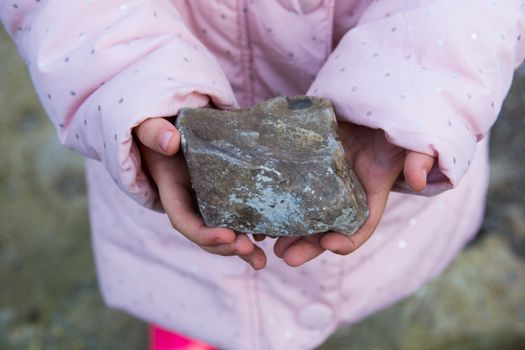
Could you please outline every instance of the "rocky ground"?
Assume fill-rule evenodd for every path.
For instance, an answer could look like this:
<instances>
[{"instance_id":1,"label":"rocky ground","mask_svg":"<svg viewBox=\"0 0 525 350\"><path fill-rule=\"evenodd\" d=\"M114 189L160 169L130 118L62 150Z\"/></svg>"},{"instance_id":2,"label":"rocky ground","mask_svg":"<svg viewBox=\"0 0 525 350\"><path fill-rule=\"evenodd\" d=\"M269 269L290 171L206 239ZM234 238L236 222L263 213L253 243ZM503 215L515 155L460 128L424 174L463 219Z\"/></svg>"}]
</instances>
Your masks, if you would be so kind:
<instances>
[{"instance_id":1,"label":"rocky ground","mask_svg":"<svg viewBox=\"0 0 525 350\"><path fill-rule=\"evenodd\" d=\"M145 325L123 314L104 307L98 293L91 252L82 159L58 145L53 131L37 101L24 67L11 43L0 32L0 148L3 152L0 161L0 349L46 349L145 350L147 339ZM321 350L353 349L523 349L525 342L525 161L525 138L520 132L525 129L525 67L516 73L513 87L492 135L492 176L486 218L479 236L441 276L404 301L354 326L342 329L322 346Z\"/></svg>"}]
</instances>

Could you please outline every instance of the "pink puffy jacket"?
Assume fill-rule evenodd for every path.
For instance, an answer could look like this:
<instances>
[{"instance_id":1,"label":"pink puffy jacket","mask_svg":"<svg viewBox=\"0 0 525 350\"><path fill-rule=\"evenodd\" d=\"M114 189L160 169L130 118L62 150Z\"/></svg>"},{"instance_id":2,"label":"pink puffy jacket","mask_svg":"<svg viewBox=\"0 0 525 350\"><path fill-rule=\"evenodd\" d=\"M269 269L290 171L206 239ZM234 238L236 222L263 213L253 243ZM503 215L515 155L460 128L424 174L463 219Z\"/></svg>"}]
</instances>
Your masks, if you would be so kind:
<instances>
[{"instance_id":1,"label":"pink puffy jacket","mask_svg":"<svg viewBox=\"0 0 525 350\"><path fill-rule=\"evenodd\" d=\"M340 323L356 321L414 291L420 285L441 270L476 231L480 223L487 180L486 135L494 121L511 83L513 71L525 57L525 2L521 0L214 0L1 0L0 17L27 64L39 97L57 130L60 141L89 158L87 165L94 247L102 292L107 303L142 318L229 349L308 349L322 342ZM374 237L356 253L346 257L327 254L296 270L271 257L265 271L251 272L240 259L214 256L201 251L172 230L165 215L144 208L158 205L158 195L142 170L139 155L130 130L147 118L176 115L181 106L205 106L210 100L220 108L246 107L273 96L307 93L332 99L339 119L385 130L391 143L439 157L439 165L431 175L427 195L455 188L431 198L393 193L383 220ZM264 246L272 256L270 242Z\"/></svg>"}]
</instances>

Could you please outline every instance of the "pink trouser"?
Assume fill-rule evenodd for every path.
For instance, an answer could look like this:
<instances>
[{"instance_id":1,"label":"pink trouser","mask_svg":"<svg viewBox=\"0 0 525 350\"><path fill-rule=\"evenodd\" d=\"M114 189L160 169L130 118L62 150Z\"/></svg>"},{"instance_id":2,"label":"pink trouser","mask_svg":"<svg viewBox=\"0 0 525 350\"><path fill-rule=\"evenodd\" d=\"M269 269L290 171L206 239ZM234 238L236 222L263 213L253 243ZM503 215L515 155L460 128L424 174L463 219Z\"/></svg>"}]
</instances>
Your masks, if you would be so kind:
<instances>
[{"instance_id":1,"label":"pink trouser","mask_svg":"<svg viewBox=\"0 0 525 350\"><path fill-rule=\"evenodd\" d=\"M154 325L150 325L150 350L216 350L216 349L206 344L201 342L184 336L180 334L174 333Z\"/></svg>"}]
</instances>

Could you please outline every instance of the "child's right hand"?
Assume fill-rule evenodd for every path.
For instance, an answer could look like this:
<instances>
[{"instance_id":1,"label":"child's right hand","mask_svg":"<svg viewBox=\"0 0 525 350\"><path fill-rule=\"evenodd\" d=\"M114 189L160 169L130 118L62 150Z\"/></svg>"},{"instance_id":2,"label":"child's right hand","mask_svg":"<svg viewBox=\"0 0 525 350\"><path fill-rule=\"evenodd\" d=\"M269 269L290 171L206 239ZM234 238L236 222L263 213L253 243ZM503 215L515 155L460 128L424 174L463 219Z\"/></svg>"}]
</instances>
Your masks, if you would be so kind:
<instances>
[{"instance_id":1,"label":"child's right hand","mask_svg":"<svg viewBox=\"0 0 525 350\"><path fill-rule=\"evenodd\" d=\"M180 148L180 136L174 125L164 118L152 118L145 121L133 129L139 141L140 152L146 168L157 187L162 205L174 228L203 249L211 253L226 256L237 255L248 263L256 270L263 268L266 263L266 257L262 249L254 244L245 234L237 234L228 228L210 228L205 225L202 218L196 209L191 194L191 184L187 166Z\"/></svg>"}]
</instances>

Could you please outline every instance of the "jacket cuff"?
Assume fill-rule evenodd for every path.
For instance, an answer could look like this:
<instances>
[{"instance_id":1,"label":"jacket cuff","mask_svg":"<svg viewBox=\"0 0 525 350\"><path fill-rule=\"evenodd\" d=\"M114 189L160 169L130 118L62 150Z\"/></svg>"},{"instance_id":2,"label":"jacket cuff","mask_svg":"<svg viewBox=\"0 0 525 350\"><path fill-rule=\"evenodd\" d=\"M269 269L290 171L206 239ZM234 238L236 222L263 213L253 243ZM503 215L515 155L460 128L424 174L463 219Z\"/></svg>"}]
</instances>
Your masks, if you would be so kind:
<instances>
[{"instance_id":1,"label":"jacket cuff","mask_svg":"<svg viewBox=\"0 0 525 350\"><path fill-rule=\"evenodd\" d=\"M98 125L96 132L83 132L82 137L88 138L85 142L93 152L86 152L89 157L101 159L117 185L129 196L141 205L154 209L161 209L156 188L149 180L142 168L139 150L132 137L132 129L148 118L176 116L181 107L203 107L211 102L218 107L223 109L234 108L237 104L229 83L217 64L206 55L199 56L193 55L194 62L188 62L187 68L181 67L181 63L165 64L165 57L180 57L180 52L176 55L168 52L172 48L163 48L156 53L127 68L98 89L82 104L76 114L82 115L88 120L90 125ZM80 134L75 129L87 127L79 122L72 124L63 137L64 143L78 149L78 142L73 135ZM198 70L194 67L206 67Z\"/></svg>"},{"instance_id":2,"label":"jacket cuff","mask_svg":"<svg viewBox=\"0 0 525 350\"><path fill-rule=\"evenodd\" d=\"M370 46L359 44L352 40L345 40L337 48L320 72L307 93L332 100L338 119L384 131L389 142L403 148L427 154L437 158L440 171L446 178L436 176L436 184L440 191L455 186L466 172L474 155L477 138L465 117L451 100L462 97L468 100L468 94L458 78L420 66L410 58L391 55L382 59L374 57L377 52ZM374 59L382 62L373 62Z\"/></svg>"}]
</instances>

